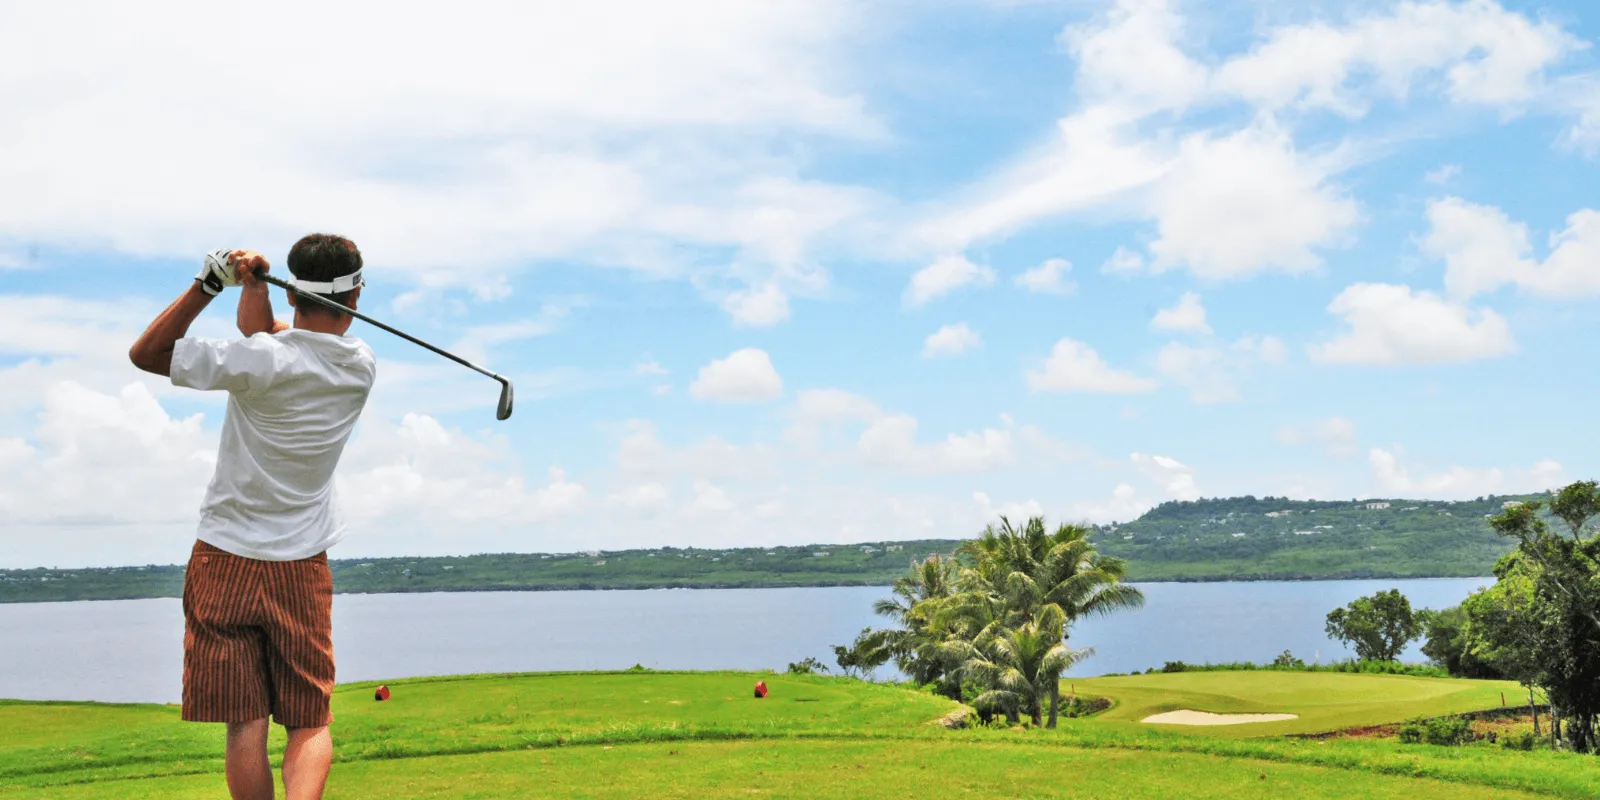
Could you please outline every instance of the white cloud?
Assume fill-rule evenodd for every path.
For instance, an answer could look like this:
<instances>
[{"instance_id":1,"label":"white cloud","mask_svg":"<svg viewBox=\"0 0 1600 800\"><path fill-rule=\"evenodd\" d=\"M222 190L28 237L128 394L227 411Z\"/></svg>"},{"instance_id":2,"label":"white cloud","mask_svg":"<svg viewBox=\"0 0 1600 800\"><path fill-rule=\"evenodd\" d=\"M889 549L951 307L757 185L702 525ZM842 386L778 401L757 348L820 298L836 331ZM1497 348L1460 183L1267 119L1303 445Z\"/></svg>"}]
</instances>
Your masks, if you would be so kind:
<instances>
[{"instance_id":1,"label":"white cloud","mask_svg":"<svg viewBox=\"0 0 1600 800\"><path fill-rule=\"evenodd\" d=\"M1102 273L1127 275L1139 273L1145 268L1144 258L1138 253L1119 246L1113 254L1101 267Z\"/></svg>"},{"instance_id":2,"label":"white cloud","mask_svg":"<svg viewBox=\"0 0 1600 800\"><path fill-rule=\"evenodd\" d=\"M734 510L735 505L724 489L703 479L696 479L693 483L695 496L691 506L691 512L703 512L720 513Z\"/></svg>"},{"instance_id":3,"label":"white cloud","mask_svg":"<svg viewBox=\"0 0 1600 800\"><path fill-rule=\"evenodd\" d=\"M670 372L653 359L650 359L636 364L634 370L635 374L642 375L665 375Z\"/></svg>"},{"instance_id":4,"label":"white cloud","mask_svg":"<svg viewBox=\"0 0 1600 800\"><path fill-rule=\"evenodd\" d=\"M651 481L631 487L614 495L612 500L631 511L648 512L663 507L670 501L671 493L669 489L659 482Z\"/></svg>"},{"instance_id":5,"label":"white cloud","mask_svg":"<svg viewBox=\"0 0 1600 800\"><path fill-rule=\"evenodd\" d=\"M928 358L959 355L981 345L982 340L980 334L969 327L965 322L942 326L939 330L925 338L922 356Z\"/></svg>"},{"instance_id":6,"label":"white cloud","mask_svg":"<svg viewBox=\"0 0 1600 800\"><path fill-rule=\"evenodd\" d=\"M1585 44L1550 21L1533 22L1491 0L1469 0L1457 3L1436 1L1400 3L1387 13L1366 15L1341 28L1322 21L1278 27L1249 53L1229 60L1216 72L1214 88L1220 93L1235 95L1265 107L1301 106L1328 109L1350 117L1365 114L1368 94L1380 92L1402 100L1422 77L1437 73L1447 79L1447 94L1455 102L1501 106L1529 101L1539 93L1544 69ZM1372 83L1357 85L1366 76Z\"/></svg>"},{"instance_id":7,"label":"white cloud","mask_svg":"<svg viewBox=\"0 0 1600 800\"><path fill-rule=\"evenodd\" d=\"M1415 292L1403 285L1360 283L1347 287L1328 305L1329 312L1343 317L1348 329L1336 339L1307 348L1313 360L1328 363L1397 365L1457 363L1506 355L1517 349L1506 320L1487 308L1474 309L1453 304L1427 291Z\"/></svg>"},{"instance_id":8,"label":"white cloud","mask_svg":"<svg viewBox=\"0 0 1600 800\"><path fill-rule=\"evenodd\" d=\"M776 283L768 283L760 288L730 293L722 302L722 307L732 318L737 325L752 327L770 327L788 319L790 315L788 298Z\"/></svg>"},{"instance_id":9,"label":"white cloud","mask_svg":"<svg viewBox=\"0 0 1600 800\"><path fill-rule=\"evenodd\" d=\"M771 448L760 444L735 445L716 435L707 436L685 446L673 447L662 441L653 422L634 418L622 425L622 436L618 439L617 464L620 473L630 479L651 478L662 482L675 475L687 474L697 477L722 479L727 478L757 479L771 477L773 462L777 455Z\"/></svg>"},{"instance_id":10,"label":"white cloud","mask_svg":"<svg viewBox=\"0 0 1600 800\"><path fill-rule=\"evenodd\" d=\"M1076 284L1066 278L1072 266L1066 259L1053 258L1045 261L1038 266L1017 275L1014 281L1015 285L1030 292L1037 293L1065 295L1070 294L1075 290Z\"/></svg>"},{"instance_id":11,"label":"white cloud","mask_svg":"<svg viewBox=\"0 0 1600 800\"><path fill-rule=\"evenodd\" d=\"M1338 244L1361 219L1357 203L1327 181L1333 167L1297 154L1290 135L1268 120L1220 139L1203 134L1186 137L1180 146L1177 165L1155 188L1151 210L1157 220L1158 237L1151 245L1151 270L1158 273L1180 266L1203 278L1239 278L1270 270L1294 274L1315 270L1322 262L1312 249Z\"/></svg>"},{"instance_id":12,"label":"white cloud","mask_svg":"<svg viewBox=\"0 0 1600 800\"><path fill-rule=\"evenodd\" d=\"M1228 345L1213 343L1194 345L1178 342L1169 342L1157 353L1157 371L1172 383L1189 389L1194 402L1204 404L1230 402L1242 399L1236 384L1250 375L1257 364L1280 364L1286 356L1286 346L1276 337L1268 336L1259 338L1246 334Z\"/></svg>"},{"instance_id":13,"label":"white cloud","mask_svg":"<svg viewBox=\"0 0 1600 800\"><path fill-rule=\"evenodd\" d=\"M1208 78L1206 68L1183 53L1175 44L1183 33L1184 19L1170 8L1167 0L1117 0L1103 24L1067 27L1059 37L1078 62L1077 89L1090 102L1114 104L1146 113L1165 109L1181 110L1204 94Z\"/></svg>"},{"instance_id":14,"label":"white cloud","mask_svg":"<svg viewBox=\"0 0 1600 800\"><path fill-rule=\"evenodd\" d=\"M1040 369L1026 372L1025 376L1030 390L1052 392L1134 393L1153 391L1157 385L1155 381L1112 368L1087 344L1070 338L1062 338L1055 343L1049 356Z\"/></svg>"},{"instance_id":15,"label":"white cloud","mask_svg":"<svg viewBox=\"0 0 1600 800\"><path fill-rule=\"evenodd\" d=\"M754 348L743 348L722 359L716 359L700 370L698 378L691 384L690 391L693 397L727 403L750 403L774 399L782 394L782 382L766 351Z\"/></svg>"},{"instance_id":16,"label":"white cloud","mask_svg":"<svg viewBox=\"0 0 1600 800\"><path fill-rule=\"evenodd\" d=\"M1019 502L1007 502L995 507L987 492L975 491L972 495L986 522L997 522L1000 517L1004 517L1017 525L1035 516L1045 516L1046 512L1041 504L1034 500Z\"/></svg>"},{"instance_id":17,"label":"white cloud","mask_svg":"<svg viewBox=\"0 0 1600 800\"><path fill-rule=\"evenodd\" d=\"M1130 462L1163 490L1172 500L1191 501L1201 498L1192 468L1168 456L1143 454L1135 452L1130 457Z\"/></svg>"},{"instance_id":18,"label":"white cloud","mask_svg":"<svg viewBox=\"0 0 1600 800\"><path fill-rule=\"evenodd\" d=\"M1445 285L1451 297L1462 300L1510 285L1540 296L1565 297L1600 294L1600 271L1593 266L1600 261L1600 211L1585 208L1568 216L1566 229L1549 235L1550 253L1542 263L1534 260L1527 227L1510 219L1501 209L1449 197L1431 202L1427 212L1430 228L1421 245L1424 252L1446 262Z\"/></svg>"},{"instance_id":19,"label":"white cloud","mask_svg":"<svg viewBox=\"0 0 1600 800\"><path fill-rule=\"evenodd\" d=\"M959 254L939 258L914 274L903 295L903 303L910 308L918 306L967 286L985 287L994 284L996 273L992 268L975 264Z\"/></svg>"},{"instance_id":20,"label":"white cloud","mask_svg":"<svg viewBox=\"0 0 1600 800\"><path fill-rule=\"evenodd\" d=\"M1426 182L1438 185L1446 185L1460 177L1462 170L1459 164L1447 164L1425 174L1424 178Z\"/></svg>"},{"instance_id":21,"label":"white cloud","mask_svg":"<svg viewBox=\"0 0 1600 800\"><path fill-rule=\"evenodd\" d=\"M1015 445L1010 431L990 429L958 435L950 433L944 441L929 445L919 444L916 440L918 422L913 416L897 413L881 417L868 426L857 441L857 453L865 464L916 474L960 473L983 472L1011 465L1015 460Z\"/></svg>"},{"instance_id":22,"label":"white cloud","mask_svg":"<svg viewBox=\"0 0 1600 800\"><path fill-rule=\"evenodd\" d=\"M1140 496L1135 487L1126 483L1119 483L1113 489L1109 498L1105 500L1080 501L1073 504L1068 518L1074 520L1082 520L1095 524L1107 524L1115 522L1126 522L1137 518L1155 506L1155 502Z\"/></svg>"},{"instance_id":23,"label":"white cloud","mask_svg":"<svg viewBox=\"0 0 1600 800\"><path fill-rule=\"evenodd\" d=\"M1338 416L1312 422L1300 427L1285 427L1280 429L1277 436L1279 442L1289 446L1313 445L1322 446L1331 457L1349 457L1357 452L1356 430L1354 422Z\"/></svg>"},{"instance_id":24,"label":"white cloud","mask_svg":"<svg viewBox=\"0 0 1600 800\"><path fill-rule=\"evenodd\" d=\"M1152 330L1211 334L1211 329L1206 320L1206 313L1198 294L1187 291L1173 308L1159 310L1149 323Z\"/></svg>"},{"instance_id":25,"label":"white cloud","mask_svg":"<svg viewBox=\"0 0 1600 800\"><path fill-rule=\"evenodd\" d=\"M735 249L740 273L781 274L862 211L860 189L796 182L795 138L880 139L885 129L840 67L864 10L835 0L776 0L748 6L695 0L665 6L618 0L573 4L468 0L446 15L398 11L376 17L366 2L288 0L252 10L246 36L221 49L190 46L237 22L232 11L192 0L131 10L113 0L6 10L0 22L0 72L30 76L0 88L0 104L17 123L0 132L0 236L146 256L185 256L216 246L218 237L278 253L307 230L332 229L356 239L369 260L425 286L472 286L488 271L511 272L550 257L681 274L697 260L684 249ZM218 174L251 192L215 192Z\"/></svg>"},{"instance_id":26,"label":"white cloud","mask_svg":"<svg viewBox=\"0 0 1600 800\"><path fill-rule=\"evenodd\" d=\"M1400 463L1399 453L1373 447L1369 452L1369 462L1372 478L1379 491L1387 495L1421 499L1464 499L1493 494L1542 491L1560 485L1562 466L1551 459L1543 459L1528 470L1516 470L1508 474L1499 468L1477 469L1454 466L1440 472L1416 476Z\"/></svg>"}]
</instances>

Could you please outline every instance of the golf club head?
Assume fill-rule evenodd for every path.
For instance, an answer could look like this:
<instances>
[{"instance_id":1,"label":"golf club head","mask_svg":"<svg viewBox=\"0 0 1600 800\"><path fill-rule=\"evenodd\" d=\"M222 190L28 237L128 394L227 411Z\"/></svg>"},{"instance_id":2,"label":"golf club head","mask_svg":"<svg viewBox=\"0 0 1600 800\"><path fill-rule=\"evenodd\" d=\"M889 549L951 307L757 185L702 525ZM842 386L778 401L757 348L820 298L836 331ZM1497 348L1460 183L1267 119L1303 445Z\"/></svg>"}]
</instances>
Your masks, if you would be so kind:
<instances>
[{"instance_id":1,"label":"golf club head","mask_svg":"<svg viewBox=\"0 0 1600 800\"><path fill-rule=\"evenodd\" d=\"M513 409L514 391L511 383L508 379L498 378L502 384L502 390L499 398L497 410L497 419L502 421L507 419L511 416Z\"/></svg>"}]
</instances>

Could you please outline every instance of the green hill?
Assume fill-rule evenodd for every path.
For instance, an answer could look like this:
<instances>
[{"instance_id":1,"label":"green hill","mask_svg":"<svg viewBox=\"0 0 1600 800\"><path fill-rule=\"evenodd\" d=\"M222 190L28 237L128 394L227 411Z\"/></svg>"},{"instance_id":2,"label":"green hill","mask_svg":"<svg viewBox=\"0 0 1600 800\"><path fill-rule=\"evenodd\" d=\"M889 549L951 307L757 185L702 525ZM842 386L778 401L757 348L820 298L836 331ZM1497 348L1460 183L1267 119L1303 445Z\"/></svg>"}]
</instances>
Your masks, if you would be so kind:
<instances>
[{"instance_id":1,"label":"green hill","mask_svg":"<svg viewBox=\"0 0 1600 800\"><path fill-rule=\"evenodd\" d=\"M1163 503L1131 523L1101 527L1095 541L1103 552L1129 559L1134 580L1321 579L1435 577L1472 577L1488 575L1496 559L1511 549L1511 543L1493 532L1485 519L1501 512L1505 504L1537 499L1541 495L1487 496L1469 501L1425 501L1398 499L1310 501L1250 497Z\"/></svg>"},{"instance_id":2,"label":"green hill","mask_svg":"<svg viewBox=\"0 0 1600 800\"><path fill-rule=\"evenodd\" d=\"M1133 580L1327 579L1485 576L1511 545L1493 533L1485 520L1509 502L1526 501L1535 495L1489 497L1459 502L1402 500L1303 501L1249 497L1165 503L1126 524L1099 526L1094 539L1104 552L1128 559ZM666 548L578 553L482 554L470 556L330 559L337 593L670 588L738 588L804 586L885 586L904 573L909 561L955 550L959 540L932 539L848 544L738 548ZM0 570L0 602L32 602L181 596L184 569L180 564L106 568Z\"/></svg>"}]
</instances>

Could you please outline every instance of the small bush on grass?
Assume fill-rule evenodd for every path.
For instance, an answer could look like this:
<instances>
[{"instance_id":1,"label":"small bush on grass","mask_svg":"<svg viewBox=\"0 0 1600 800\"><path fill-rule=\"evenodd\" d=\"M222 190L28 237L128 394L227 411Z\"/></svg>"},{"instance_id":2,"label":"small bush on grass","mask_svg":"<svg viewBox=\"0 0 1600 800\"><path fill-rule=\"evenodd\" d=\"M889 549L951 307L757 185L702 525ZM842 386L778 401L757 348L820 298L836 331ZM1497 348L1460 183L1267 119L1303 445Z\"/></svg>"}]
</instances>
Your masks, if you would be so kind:
<instances>
[{"instance_id":1,"label":"small bush on grass","mask_svg":"<svg viewBox=\"0 0 1600 800\"><path fill-rule=\"evenodd\" d=\"M1112 704L1108 698L1091 696L1071 696L1062 698L1058 707L1060 716L1068 718L1080 718L1094 715L1110 708Z\"/></svg>"},{"instance_id":2,"label":"small bush on grass","mask_svg":"<svg viewBox=\"0 0 1600 800\"><path fill-rule=\"evenodd\" d=\"M826 673L829 669L817 659L813 657L807 657L801 661L788 664L787 669L787 674L804 675Z\"/></svg>"},{"instance_id":3,"label":"small bush on grass","mask_svg":"<svg viewBox=\"0 0 1600 800\"><path fill-rule=\"evenodd\" d=\"M1541 742L1540 738L1531 732L1503 734L1499 739L1499 744L1506 750L1531 751Z\"/></svg>"}]
</instances>

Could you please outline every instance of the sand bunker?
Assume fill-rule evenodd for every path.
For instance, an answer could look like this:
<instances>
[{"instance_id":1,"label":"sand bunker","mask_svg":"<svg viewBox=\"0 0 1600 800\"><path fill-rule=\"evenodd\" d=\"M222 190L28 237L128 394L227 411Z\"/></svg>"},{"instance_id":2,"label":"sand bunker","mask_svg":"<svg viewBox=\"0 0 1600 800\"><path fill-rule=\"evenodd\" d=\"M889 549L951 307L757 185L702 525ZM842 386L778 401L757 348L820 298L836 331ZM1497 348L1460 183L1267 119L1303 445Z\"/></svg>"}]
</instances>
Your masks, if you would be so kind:
<instances>
[{"instance_id":1,"label":"sand bunker","mask_svg":"<svg viewBox=\"0 0 1600 800\"><path fill-rule=\"evenodd\" d=\"M1208 726L1283 721L1296 719L1298 715L1290 714L1218 714L1207 712L1188 710L1178 710L1154 715L1144 718L1141 722L1150 723Z\"/></svg>"}]
</instances>

